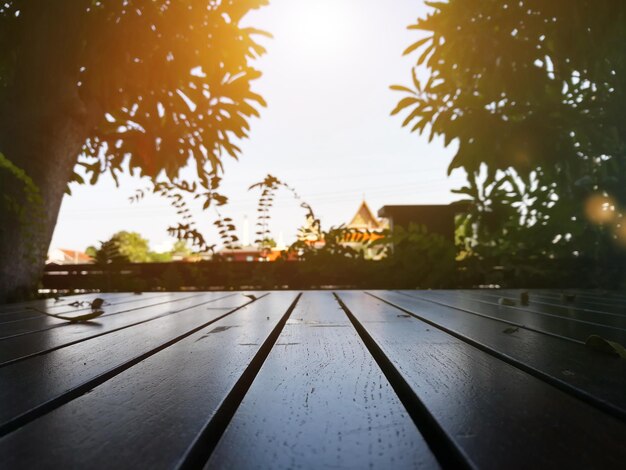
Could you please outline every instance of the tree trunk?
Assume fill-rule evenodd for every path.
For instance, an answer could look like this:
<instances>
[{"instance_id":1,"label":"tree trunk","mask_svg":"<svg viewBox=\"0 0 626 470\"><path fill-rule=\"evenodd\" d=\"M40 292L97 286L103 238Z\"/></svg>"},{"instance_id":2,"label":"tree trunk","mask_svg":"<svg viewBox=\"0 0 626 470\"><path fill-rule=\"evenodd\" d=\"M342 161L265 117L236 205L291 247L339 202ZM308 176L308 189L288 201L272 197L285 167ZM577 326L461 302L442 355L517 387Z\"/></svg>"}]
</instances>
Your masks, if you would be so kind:
<instances>
[{"instance_id":1,"label":"tree trunk","mask_svg":"<svg viewBox=\"0 0 626 470\"><path fill-rule=\"evenodd\" d=\"M94 118L79 96L78 79L78 59L82 43L78 23L81 14L80 2L38 2L32 7L21 11L23 23L20 28L21 36L16 38L18 47L13 80L0 104L0 153L27 174L37 186L41 198L40 202L29 200L23 184L10 172L0 168L0 217L0 302L28 297L34 293L43 268L65 190L82 147L94 125Z\"/></svg>"},{"instance_id":2,"label":"tree trunk","mask_svg":"<svg viewBox=\"0 0 626 470\"><path fill-rule=\"evenodd\" d=\"M0 140L1 149L5 156L29 175L39 190L41 202L28 200L28 194L22 184L11 180L13 176L5 173L0 181L14 204L0 204L0 219L2 223L0 229L0 301L23 298L34 291L42 271L64 193L86 135L84 123L63 119L56 123L47 124L32 122L21 129L16 129L7 135L6 128L2 128ZM38 120L35 116L31 116L34 121ZM45 130L52 131L50 136Z\"/></svg>"}]
</instances>

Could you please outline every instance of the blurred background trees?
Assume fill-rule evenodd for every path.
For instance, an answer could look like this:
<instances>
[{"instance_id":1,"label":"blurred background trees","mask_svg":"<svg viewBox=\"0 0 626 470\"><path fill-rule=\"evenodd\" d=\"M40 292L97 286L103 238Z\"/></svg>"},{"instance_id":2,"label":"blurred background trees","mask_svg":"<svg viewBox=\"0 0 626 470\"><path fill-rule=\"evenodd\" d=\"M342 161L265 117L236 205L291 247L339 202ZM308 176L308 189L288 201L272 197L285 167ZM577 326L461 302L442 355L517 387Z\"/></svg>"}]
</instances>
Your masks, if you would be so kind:
<instances>
[{"instance_id":1,"label":"blurred background trees","mask_svg":"<svg viewBox=\"0 0 626 470\"><path fill-rule=\"evenodd\" d=\"M92 257L95 263L101 264L122 263L170 262L175 258L181 260L191 255L192 251L184 240L180 240L176 241L170 250L159 252L154 251L150 248L148 240L144 238L137 232L120 231L116 233L108 240L101 242L99 247L91 246L86 249L86 254Z\"/></svg>"}]
</instances>

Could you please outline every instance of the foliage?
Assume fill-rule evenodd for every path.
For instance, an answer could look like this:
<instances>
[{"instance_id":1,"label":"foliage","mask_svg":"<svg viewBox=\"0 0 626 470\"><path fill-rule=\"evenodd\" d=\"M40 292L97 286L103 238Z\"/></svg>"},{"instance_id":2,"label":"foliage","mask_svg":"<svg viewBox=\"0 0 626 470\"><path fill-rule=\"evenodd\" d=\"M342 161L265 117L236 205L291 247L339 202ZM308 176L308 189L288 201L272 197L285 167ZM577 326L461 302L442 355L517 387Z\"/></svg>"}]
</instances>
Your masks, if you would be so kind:
<instances>
[{"instance_id":1,"label":"foliage","mask_svg":"<svg viewBox=\"0 0 626 470\"><path fill-rule=\"evenodd\" d=\"M39 189L25 171L18 167L0 152L0 183L5 186L0 203L0 207L4 206L10 211L16 213L18 222L26 229L24 232L29 239L28 242L32 244L38 231L42 229L37 219L41 219L43 211L43 203ZM15 194L6 188L18 186L17 192L23 192L24 198L17 198ZM3 226L0 230L7 230L11 227ZM29 220L35 220L35 223L29 223ZM23 261L33 262L33 260L25 260ZM26 201L22 204L18 201Z\"/></svg>"},{"instance_id":2,"label":"foliage","mask_svg":"<svg viewBox=\"0 0 626 470\"><path fill-rule=\"evenodd\" d=\"M526 257L573 258L593 258L602 266L624 253L616 245L624 235L622 210L626 210L626 127L623 115L626 98L624 83L626 75L626 4L583 0L550 1L451 0L447 2L429 2L431 12L408 28L420 32L420 38L405 50L406 54L418 53L411 85L391 87L405 94L392 113L407 112L403 125L431 137L442 136L446 145L454 142L458 147L449 169L462 168L468 172L468 185L458 191L473 200L473 209L462 223L473 253L479 257L496 259L504 263L523 263ZM612 215L599 225L586 211L586 202L595 197L604 197ZM420 80L417 73L422 67L428 71L428 80Z\"/></svg>"},{"instance_id":3,"label":"foliage","mask_svg":"<svg viewBox=\"0 0 626 470\"><path fill-rule=\"evenodd\" d=\"M170 251L171 256L172 255L183 256L183 257L188 256L192 254L192 252L185 240L177 240Z\"/></svg>"},{"instance_id":4,"label":"foliage","mask_svg":"<svg viewBox=\"0 0 626 470\"><path fill-rule=\"evenodd\" d=\"M271 238L267 238L260 240L259 246L263 249L263 248L268 249L276 248L277 247L277 243L274 239L270 237Z\"/></svg>"},{"instance_id":5,"label":"foliage","mask_svg":"<svg viewBox=\"0 0 626 470\"><path fill-rule=\"evenodd\" d=\"M21 206L10 193L6 192L2 194L2 204L6 205L9 209L19 214L19 219L23 221L25 215L23 211L30 210L34 210L38 207L41 212L42 199L38 188L30 177L20 168L13 163L4 155L0 152L0 169L4 172L3 176L7 176L11 178L21 186L21 189L25 195L25 199L28 207Z\"/></svg>"},{"instance_id":6,"label":"foliage","mask_svg":"<svg viewBox=\"0 0 626 470\"><path fill-rule=\"evenodd\" d=\"M439 235L429 233L424 226L412 223L407 228L400 226L394 227L393 231L387 231L384 237L373 242L374 245L382 245L387 252L387 256L383 260L387 282L392 285L399 288L429 288L455 285L456 278L455 273L456 269L455 258L456 250L454 244Z\"/></svg>"},{"instance_id":7,"label":"foliage","mask_svg":"<svg viewBox=\"0 0 626 470\"><path fill-rule=\"evenodd\" d=\"M265 241L271 239L271 235L269 227L269 222L271 218L270 211L273 206L277 191L282 188L288 191L292 196L306 212L306 217L307 223L301 230L307 230L311 233L301 233L299 238L308 237L319 235L320 227L320 221L315 215L311 206L301 198L294 188L269 173L263 180L250 186L248 190L260 189L261 191L257 207L256 237L255 242L260 246L264 246Z\"/></svg>"},{"instance_id":8,"label":"foliage","mask_svg":"<svg viewBox=\"0 0 626 470\"><path fill-rule=\"evenodd\" d=\"M148 241L142 237L139 233L135 232L120 231L116 233L107 241L101 242L100 248L94 251L92 246L88 253L100 264L138 262L146 262L151 261Z\"/></svg>"},{"instance_id":9,"label":"foliage","mask_svg":"<svg viewBox=\"0 0 626 470\"><path fill-rule=\"evenodd\" d=\"M50 77L50 80L70 79L80 98L80 109L59 110L59 119L87 114L96 116L97 125L87 137L79 163L83 170L75 173L71 181L95 184L106 171L116 180L124 169L150 179L153 191L169 198L179 210L179 194L184 193L203 199L204 207L223 203L225 197L217 192L224 156L238 158L240 150L235 141L248 136L250 118L258 116L258 106L266 106L263 98L251 90L251 83L261 75L249 63L265 52L255 37L268 34L254 28L241 26L241 20L249 11L267 4L267 0L157 0L148 2L133 0L63 0L49 4L8 0L0 4L0 105L15 86L28 87L28 83L15 83L16 70L33 58L23 56L31 50L23 46L29 43L45 43L47 30L40 25L47 22L62 22L74 25L65 31L70 39L66 44L48 44L52 48L66 47L63 64L55 64L54 71L63 68L63 77ZM171 232L200 246L203 242L184 212L182 220ZM180 172L186 165L196 170L197 181L186 181ZM30 70L30 77L39 76L39 70ZM40 70L45 70L47 65L39 62Z\"/></svg>"},{"instance_id":10,"label":"foliage","mask_svg":"<svg viewBox=\"0 0 626 470\"><path fill-rule=\"evenodd\" d=\"M185 242L189 241L195 249L201 252L213 252L216 244L209 245L204 236L198 229L185 196L193 196L193 199L206 198L203 206L204 210L208 209L213 201L217 217L213 224L217 226L221 240L225 246L231 247L238 239L234 233L235 228L230 218L223 217L216 207L226 204L227 198L215 192L219 184L220 178L216 176L211 179L211 190L203 194L198 192L198 185L194 182L190 184L185 181L178 183L156 182L152 188L138 189L135 194L129 198L131 202L137 202L144 198L146 192L153 192L167 199L181 218L177 225L168 228L168 233L179 240Z\"/></svg>"},{"instance_id":11,"label":"foliage","mask_svg":"<svg viewBox=\"0 0 626 470\"><path fill-rule=\"evenodd\" d=\"M86 253L94 259L98 264L123 263L127 263L168 262L172 261L174 256L180 256L185 257L191 255L192 251L184 240L177 240L170 251L160 253L152 251L149 246L149 242L138 233L134 232L121 231L116 233L108 240L100 243L99 249L91 246L86 249Z\"/></svg>"},{"instance_id":12,"label":"foliage","mask_svg":"<svg viewBox=\"0 0 626 470\"><path fill-rule=\"evenodd\" d=\"M351 276L358 282L373 286L402 288L454 286L455 276L455 246L440 236L428 233L425 227L413 224L406 228L398 226L392 231L377 232L375 237L373 231L356 229L342 225L324 230L310 205L302 200L296 191L290 185L269 174L264 180L250 187L262 189L258 210L260 214L257 235L261 237L269 237L270 211L278 188L286 188L306 211L305 217L306 223L299 229L298 238L282 256L282 261L297 259L303 263L302 273L317 284L322 280L330 284L343 282ZM367 261L363 255L368 250L384 254L382 261Z\"/></svg>"}]
</instances>

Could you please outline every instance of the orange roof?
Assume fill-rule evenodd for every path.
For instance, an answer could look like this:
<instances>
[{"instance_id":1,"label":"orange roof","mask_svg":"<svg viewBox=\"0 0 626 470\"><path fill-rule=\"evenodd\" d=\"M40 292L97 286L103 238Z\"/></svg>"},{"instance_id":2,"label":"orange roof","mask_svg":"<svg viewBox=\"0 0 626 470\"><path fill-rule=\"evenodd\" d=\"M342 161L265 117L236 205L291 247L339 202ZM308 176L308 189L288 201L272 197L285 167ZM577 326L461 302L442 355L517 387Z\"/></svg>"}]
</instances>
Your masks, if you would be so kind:
<instances>
[{"instance_id":1,"label":"orange roof","mask_svg":"<svg viewBox=\"0 0 626 470\"><path fill-rule=\"evenodd\" d=\"M359 208L349 224L346 226L349 228L361 229L374 230L382 229L383 227L380 221L376 218L364 199Z\"/></svg>"},{"instance_id":2,"label":"orange roof","mask_svg":"<svg viewBox=\"0 0 626 470\"><path fill-rule=\"evenodd\" d=\"M79 263L88 263L92 261L92 258L88 255L86 253L74 250L64 249L59 249L67 258L69 260L75 261Z\"/></svg>"}]
</instances>

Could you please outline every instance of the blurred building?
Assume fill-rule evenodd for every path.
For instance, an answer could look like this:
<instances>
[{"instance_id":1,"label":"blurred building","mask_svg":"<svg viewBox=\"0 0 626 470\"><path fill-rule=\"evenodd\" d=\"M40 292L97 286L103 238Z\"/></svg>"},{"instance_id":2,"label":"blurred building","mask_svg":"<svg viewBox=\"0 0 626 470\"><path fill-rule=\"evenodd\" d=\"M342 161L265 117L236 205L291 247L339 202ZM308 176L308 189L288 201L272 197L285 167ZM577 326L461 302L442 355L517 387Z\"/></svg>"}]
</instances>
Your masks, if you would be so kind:
<instances>
[{"instance_id":1,"label":"blurred building","mask_svg":"<svg viewBox=\"0 0 626 470\"><path fill-rule=\"evenodd\" d=\"M60 265L73 264L83 264L90 263L94 260L90 256L83 252L73 250L57 248L51 248L48 253L46 264L56 264Z\"/></svg>"},{"instance_id":2,"label":"blurred building","mask_svg":"<svg viewBox=\"0 0 626 470\"><path fill-rule=\"evenodd\" d=\"M429 233L437 234L454 243L455 225L455 217L459 214L467 211L468 202L464 201L460 201L446 205L395 205L383 206L378 212L378 216L388 220L389 229L393 231L394 227L401 226L406 229L411 224L423 225Z\"/></svg>"},{"instance_id":3,"label":"blurred building","mask_svg":"<svg viewBox=\"0 0 626 470\"><path fill-rule=\"evenodd\" d=\"M352 233L348 233L342 244L358 251L363 251L365 259L369 259L373 260L380 259L383 255L383 247L375 248L369 245L373 242L384 237L383 232L389 228L387 221L378 219L371 210L365 200L363 200L356 213L346 227Z\"/></svg>"}]
</instances>

